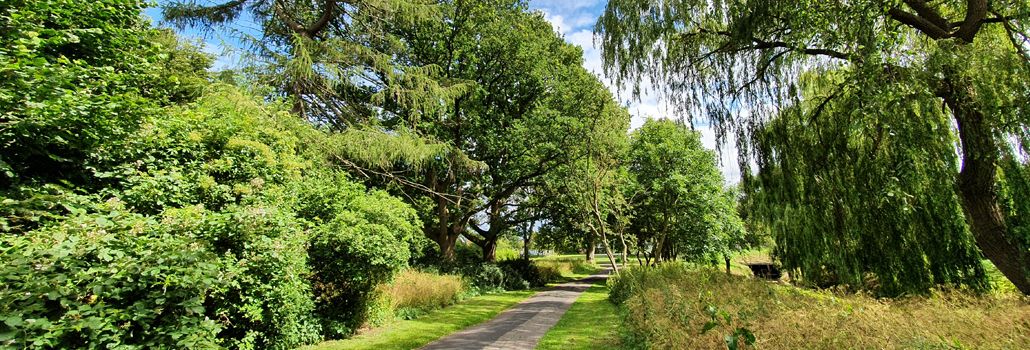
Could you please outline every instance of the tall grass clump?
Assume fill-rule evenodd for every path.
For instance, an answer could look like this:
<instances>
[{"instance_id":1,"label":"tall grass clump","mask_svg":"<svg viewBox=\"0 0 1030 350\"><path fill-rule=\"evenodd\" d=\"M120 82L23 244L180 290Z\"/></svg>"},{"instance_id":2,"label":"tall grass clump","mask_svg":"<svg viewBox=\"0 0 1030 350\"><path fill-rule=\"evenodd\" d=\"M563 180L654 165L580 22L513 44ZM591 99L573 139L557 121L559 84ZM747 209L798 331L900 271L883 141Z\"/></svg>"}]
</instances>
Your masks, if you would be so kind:
<instances>
[{"instance_id":1,"label":"tall grass clump","mask_svg":"<svg viewBox=\"0 0 1030 350\"><path fill-rule=\"evenodd\" d=\"M610 300L620 305L623 312L624 345L643 349L701 349L722 348L819 349L861 348L890 349L929 348L1030 349L1030 302L1014 294L1000 295L977 294L959 290L936 291L924 296L912 296L896 299L879 299L863 294L848 294L804 289L738 276L732 276L715 269L697 269L677 264L667 264L659 267L628 269L610 280Z\"/></svg>"},{"instance_id":2,"label":"tall grass clump","mask_svg":"<svg viewBox=\"0 0 1030 350\"><path fill-rule=\"evenodd\" d=\"M431 310L448 306L460 300L464 290L462 278L456 275L439 274L411 269L406 269L398 274L392 282L381 286L382 293L390 308L399 316L403 318L412 318Z\"/></svg>"}]
</instances>

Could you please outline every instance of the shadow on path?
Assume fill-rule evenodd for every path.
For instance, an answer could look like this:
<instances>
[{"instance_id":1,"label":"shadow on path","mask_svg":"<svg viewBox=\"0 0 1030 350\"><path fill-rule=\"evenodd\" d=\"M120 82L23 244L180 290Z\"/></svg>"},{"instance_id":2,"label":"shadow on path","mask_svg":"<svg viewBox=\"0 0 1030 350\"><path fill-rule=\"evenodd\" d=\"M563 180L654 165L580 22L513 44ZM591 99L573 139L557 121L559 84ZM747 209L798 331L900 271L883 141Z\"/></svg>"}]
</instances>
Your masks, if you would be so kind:
<instances>
[{"instance_id":1,"label":"shadow on path","mask_svg":"<svg viewBox=\"0 0 1030 350\"><path fill-rule=\"evenodd\" d=\"M539 293L503 312L491 320L449 335L426 345L422 350L471 349L512 349L527 350L534 349L545 333L556 324L581 294L596 282L607 279L610 271L610 267L599 273L577 281L565 283Z\"/></svg>"}]
</instances>

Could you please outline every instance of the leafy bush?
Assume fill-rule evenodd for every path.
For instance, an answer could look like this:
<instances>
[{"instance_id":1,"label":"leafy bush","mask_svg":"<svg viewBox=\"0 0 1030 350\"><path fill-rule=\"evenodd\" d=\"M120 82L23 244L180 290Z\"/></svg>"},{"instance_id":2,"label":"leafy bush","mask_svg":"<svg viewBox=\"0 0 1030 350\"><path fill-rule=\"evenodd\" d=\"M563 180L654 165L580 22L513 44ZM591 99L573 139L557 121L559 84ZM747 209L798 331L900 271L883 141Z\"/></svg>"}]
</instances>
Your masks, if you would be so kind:
<instances>
[{"instance_id":1,"label":"leafy bush","mask_svg":"<svg viewBox=\"0 0 1030 350\"><path fill-rule=\"evenodd\" d=\"M463 266L459 269L460 273L470 285L471 289L478 293L487 293L500 291L504 291L505 279L505 272L498 265L489 263L478 263Z\"/></svg>"},{"instance_id":2,"label":"leafy bush","mask_svg":"<svg viewBox=\"0 0 1030 350\"><path fill-rule=\"evenodd\" d=\"M637 294L641 290L654 286L659 286L670 283L678 279L682 276L690 271L686 265L675 263L667 263L654 267L639 266L624 270L620 270L619 274L609 277L607 283L610 290L609 298L613 303L622 304L631 296Z\"/></svg>"},{"instance_id":3,"label":"leafy bush","mask_svg":"<svg viewBox=\"0 0 1030 350\"><path fill-rule=\"evenodd\" d=\"M538 261L534 263L539 279L545 283L561 280L566 274L570 274L572 270L569 264L565 263L543 263Z\"/></svg>"},{"instance_id":4,"label":"leafy bush","mask_svg":"<svg viewBox=\"0 0 1030 350\"><path fill-rule=\"evenodd\" d=\"M0 244L0 280L4 281L0 291L0 345L7 347L62 348L93 346L98 348L105 344L142 348L178 347L183 348L217 348L216 335L224 328L208 307L208 295L226 293L232 267L226 265L200 242L150 218L126 212L115 206L103 214L78 215L60 224L20 236L4 235Z\"/></svg>"},{"instance_id":5,"label":"leafy bush","mask_svg":"<svg viewBox=\"0 0 1030 350\"><path fill-rule=\"evenodd\" d=\"M314 302L310 284L306 279L310 274L306 252L307 236L300 221L287 212L274 208L254 206L233 207L221 212L208 211L199 206L172 209L163 214L162 226L174 228L182 233L196 238L219 256L225 266L232 267L224 272L227 276L223 282L223 290L209 295L206 303L211 309L207 316L223 322L223 329L218 335L220 344L232 348L286 349L321 340L320 327L313 314Z\"/></svg>"},{"instance_id":6,"label":"leafy bush","mask_svg":"<svg viewBox=\"0 0 1030 350\"><path fill-rule=\"evenodd\" d=\"M526 289L530 287L541 287L550 281L543 278L544 277L540 272L540 270L533 261L524 259L513 259L499 262L498 264L505 273L506 280L504 285L507 290L517 290Z\"/></svg>"},{"instance_id":7,"label":"leafy bush","mask_svg":"<svg viewBox=\"0 0 1030 350\"><path fill-rule=\"evenodd\" d=\"M0 189L12 196L18 193L8 191L23 186L35 186L45 183L98 189L110 183L95 175L96 171L110 164L111 147L134 133L144 119L171 101L170 96L182 96L181 101L197 92L197 84L181 84L201 80L211 59L189 44L178 44L173 47L163 47L160 43L169 43L169 35L149 28L149 23L140 13L146 2L133 0L103 0L86 2L71 0L11 0L4 3L0 18L0 43L0 71L6 72L0 82L0 104L2 132L0 136ZM189 58L192 64L186 65L171 60L172 55Z\"/></svg>"},{"instance_id":8,"label":"leafy bush","mask_svg":"<svg viewBox=\"0 0 1030 350\"><path fill-rule=\"evenodd\" d=\"M566 275L573 274L583 275L596 273L599 269L597 265L587 261L583 258L579 257L547 257L534 260L534 263L542 275L544 280L550 282L555 281Z\"/></svg>"},{"instance_id":9,"label":"leafy bush","mask_svg":"<svg viewBox=\"0 0 1030 350\"><path fill-rule=\"evenodd\" d=\"M370 317L378 298L377 287L393 278L394 273L405 267L410 256L410 242L420 235L417 216L412 209L384 192L355 192L353 190L338 202L342 210L330 221L316 229L309 250L319 314L329 335L333 336L350 334L360 326Z\"/></svg>"},{"instance_id":10,"label":"leafy bush","mask_svg":"<svg viewBox=\"0 0 1030 350\"><path fill-rule=\"evenodd\" d=\"M495 257L497 261L514 260L522 257L521 247L517 240L509 238L502 238L497 241L497 246L495 250Z\"/></svg>"},{"instance_id":11,"label":"leafy bush","mask_svg":"<svg viewBox=\"0 0 1030 350\"><path fill-rule=\"evenodd\" d=\"M118 164L96 174L113 183L92 195L75 195L56 203L75 215L67 222L57 215L41 230L4 237L4 261L11 281L38 279L40 283L5 283L1 301L6 305L21 305L3 310L5 340L14 344L47 344L59 348L100 347L115 344L139 344L143 347L179 346L184 348L211 347L286 349L351 332L375 312L375 289L408 263L413 247L420 246L420 223L411 207L381 191L369 192L326 163L312 146L325 134L283 112L281 105L261 101L232 87L213 85L195 103L148 116L137 131L115 146L119 151L109 159ZM102 294L101 305L92 305L90 292L54 294L53 301L23 296L47 293L45 286L62 281L71 289L93 290L96 283L124 283L110 287L127 292ZM119 229L109 228L105 212L89 202L108 197L118 203ZM60 242L44 239L51 236L74 242L81 253L61 253ZM72 268L38 270L35 265L73 266L90 275L67 277ZM114 261L98 260L96 251L122 251ZM136 275L150 272L164 274L145 278ZM107 270L121 265L135 267ZM33 324L25 320L48 320Z\"/></svg>"}]
</instances>

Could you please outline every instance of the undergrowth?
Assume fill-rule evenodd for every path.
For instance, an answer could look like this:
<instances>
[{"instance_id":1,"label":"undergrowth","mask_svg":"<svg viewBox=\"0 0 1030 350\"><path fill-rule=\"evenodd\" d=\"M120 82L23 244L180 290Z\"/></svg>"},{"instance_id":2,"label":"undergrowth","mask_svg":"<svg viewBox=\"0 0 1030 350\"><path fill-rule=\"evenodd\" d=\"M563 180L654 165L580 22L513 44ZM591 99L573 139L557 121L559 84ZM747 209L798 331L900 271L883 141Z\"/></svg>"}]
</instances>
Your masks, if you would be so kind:
<instances>
[{"instance_id":1,"label":"undergrowth","mask_svg":"<svg viewBox=\"0 0 1030 350\"><path fill-rule=\"evenodd\" d=\"M621 275L610 280L611 300L621 305L624 327L624 344L633 348L664 349L711 349L728 347L780 349L839 349L843 348L882 349L1030 349L1030 304L1026 298L1013 294L977 294L959 290L935 290L928 295L889 299L879 299L866 295L804 289L738 276L730 276L717 269L699 269L677 264L667 264L657 268L636 268L623 271Z\"/></svg>"}]
</instances>

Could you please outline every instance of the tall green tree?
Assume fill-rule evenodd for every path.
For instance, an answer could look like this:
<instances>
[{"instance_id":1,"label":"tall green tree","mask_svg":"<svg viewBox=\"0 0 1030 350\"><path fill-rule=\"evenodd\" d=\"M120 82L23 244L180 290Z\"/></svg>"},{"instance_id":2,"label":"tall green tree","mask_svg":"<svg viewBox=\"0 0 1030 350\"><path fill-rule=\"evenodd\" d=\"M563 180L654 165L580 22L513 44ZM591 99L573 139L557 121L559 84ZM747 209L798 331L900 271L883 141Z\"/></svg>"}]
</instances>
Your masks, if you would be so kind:
<instances>
[{"instance_id":1,"label":"tall green tree","mask_svg":"<svg viewBox=\"0 0 1030 350\"><path fill-rule=\"evenodd\" d=\"M700 133L689 130L685 125L667 120L649 120L639 129L633 132L628 158L629 170L633 176L641 199L634 205L631 224L640 244L648 244L650 249L650 262L654 264L680 257L692 260L709 259L728 252L730 243L743 235L743 225L736 212L733 198L724 192L722 176L717 166L714 152L705 149L700 140Z\"/></svg>"},{"instance_id":2,"label":"tall green tree","mask_svg":"<svg viewBox=\"0 0 1030 350\"><path fill-rule=\"evenodd\" d=\"M527 221L538 219L540 214L526 215L527 211L539 212L540 201L530 200L537 188L543 185L545 175L583 155L572 151L585 147L591 120L610 115L596 113L603 98L612 98L597 79L583 68L581 50L564 42L539 13L530 12L523 1L458 1L439 3L445 20L430 25L396 29L395 34L409 44L410 49L398 58L408 66L442 66L441 81L463 81L474 87L471 92L454 99L436 114L423 116L413 128L423 135L449 144L470 158L487 166L486 171L466 172L440 168L423 173L421 180L432 208L425 213L426 235L438 243L445 257L450 256L455 242L461 234L482 248L484 260L494 260L496 245L501 234Z\"/></svg>"},{"instance_id":3,"label":"tall green tree","mask_svg":"<svg viewBox=\"0 0 1030 350\"><path fill-rule=\"evenodd\" d=\"M593 78L579 86L592 86L594 92L580 97L590 108L581 113L592 116L585 134L585 140L578 147L567 149L570 153L579 155L543 178L544 183L537 195L546 199L548 213L546 217L551 241L559 241L587 246L587 260L593 259L593 250L598 242L605 248L605 253L617 273L619 268L614 257L615 250L611 242L619 242L624 257L627 253L625 230L630 205L622 190L630 181L624 161L628 145L627 131L630 117L626 109L617 105L604 86Z\"/></svg>"},{"instance_id":4,"label":"tall green tree","mask_svg":"<svg viewBox=\"0 0 1030 350\"><path fill-rule=\"evenodd\" d=\"M952 122L932 128L937 135L957 134L961 169L952 173L965 218L980 249L1023 294L1030 294L1030 253L1002 209L997 188L999 160L1015 148L1027 149L1029 116L1026 108L1030 87L1030 56L1027 52L1030 4L1025 1L986 0L946 1L706 1L611 0L597 25L607 70L621 82L636 85L645 78L660 84L671 100L684 109L706 114L721 137L738 127L758 124L801 100L798 82L804 72L839 72L841 76L816 105L850 94L862 102L861 111L878 116L884 125L927 123L927 119L904 114L889 114L890 106L912 103L943 106ZM824 107L806 111L808 120L820 120ZM919 145L901 141L891 146L912 150ZM743 145L751 143L744 132ZM859 206L864 204L852 201L847 206Z\"/></svg>"}]
</instances>

